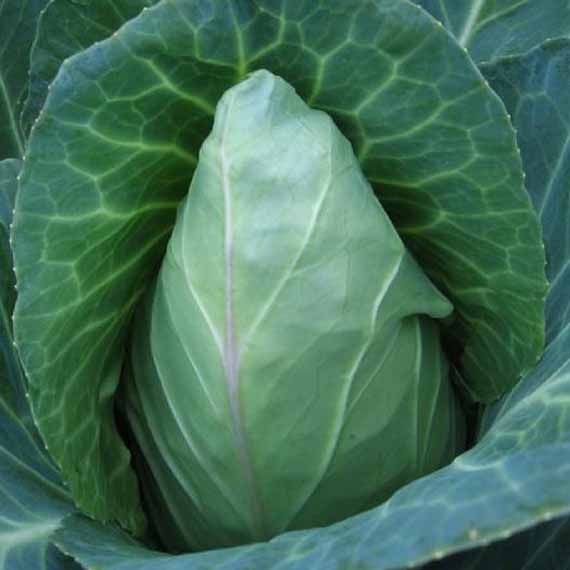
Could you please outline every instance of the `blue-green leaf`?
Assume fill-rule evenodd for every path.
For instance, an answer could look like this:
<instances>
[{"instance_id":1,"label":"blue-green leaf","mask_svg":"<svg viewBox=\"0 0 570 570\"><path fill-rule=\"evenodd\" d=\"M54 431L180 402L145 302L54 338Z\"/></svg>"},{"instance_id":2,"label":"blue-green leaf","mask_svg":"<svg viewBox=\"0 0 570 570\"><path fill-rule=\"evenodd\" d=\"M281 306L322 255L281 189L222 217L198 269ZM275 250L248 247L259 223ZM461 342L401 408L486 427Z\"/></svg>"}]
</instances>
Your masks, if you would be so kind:
<instances>
[{"instance_id":1,"label":"blue-green leaf","mask_svg":"<svg viewBox=\"0 0 570 570\"><path fill-rule=\"evenodd\" d=\"M0 163L0 309L1 314L0 327L0 570L61 570L65 562L63 555L50 544L53 532L60 526L63 517L74 510L66 491L62 488L57 471L46 453L36 433L25 397L25 383L12 342L11 315L14 299L14 282L8 238L20 164L19 160L5 160Z\"/></svg>"},{"instance_id":2,"label":"blue-green leaf","mask_svg":"<svg viewBox=\"0 0 570 570\"><path fill-rule=\"evenodd\" d=\"M485 547L453 555L443 560L426 565L425 570L486 570L490 569L511 570L570 570L570 518L565 518L552 521L516 535L510 539L497 542Z\"/></svg>"},{"instance_id":3,"label":"blue-green leaf","mask_svg":"<svg viewBox=\"0 0 570 570\"><path fill-rule=\"evenodd\" d=\"M413 0L429 12L454 34L460 44L468 49L470 54L477 63L492 61L502 56L521 54L549 39L570 36L570 4L565 0Z\"/></svg>"},{"instance_id":4,"label":"blue-green leaf","mask_svg":"<svg viewBox=\"0 0 570 570\"><path fill-rule=\"evenodd\" d=\"M78 519L58 534L58 540L85 562L96 564L105 569L138 570L199 570L212 566L234 570L254 567L286 570L318 567L375 570L411 567L444 557L453 552L497 542L492 548L450 558L449 564L434 564L434 568L499 568L511 570L531 570L564 568L570 509L570 326L569 272L570 248L570 229L568 180L570 101L568 97L570 41L551 42L522 57L506 59L484 72L512 112L527 171L528 187L537 208L542 210L550 278L553 282L548 299L547 326L549 344L543 360L521 383L519 388L491 409L486 417L484 433L475 448L458 458L451 466L405 487L383 506L330 528L288 534L266 544L195 555L163 558L128 541L120 532ZM552 137L536 135L543 130Z\"/></svg>"},{"instance_id":5,"label":"blue-green leaf","mask_svg":"<svg viewBox=\"0 0 570 570\"><path fill-rule=\"evenodd\" d=\"M512 392L486 410L481 427L481 433L489 432L495 422L522 401L537 393L537 401L553 392L559 405L549 405L546 399L533 411L525 438L539 438L542 430L552 434L570 413L570 380L560 383L557 376L570 373L570 225L568 214L570 207L570 40L548 41L525 55L500 59L493 64L481 66L492 87L501 97L513 119L523 159L527 187L541 220L547 249L547 274L551 284L546 304L546 324L547 346L541 362ZM517 570L547 569L558 570L568 567L570 559L570 517L546 524L489 548L452 558L443 568L474 569L496 567ZM533 418L543 418L537 424Z\"/></svg>"},{"instance_id":6,"label":"blue-green leaf","mask_svg":"<svg viewBox=\"0 0 570 570\"><path fill-rule=\"evenodd\" d=\"M503 430L457 460L452 465L407 486L381 507L326 528L286 533L267 543L186 555L170 556L147 550L120 531L80 517L71 517L57 535L56 542L85 565L110 570L203 570L215 567L220 570L248 570L254 568L289 570L303 570L309 567L338 569L381 570L418 566L431 560L443 558L451 553L509 537L515 532L554 517L569 513L567 487L570 474L570 444L556 444L517 451L511 434L512 422L507 422ZM568 438L570 427L566 426L562 437Z\"/></svg>"},{"instance_id":7,"label":"blue-green leaf","mask_svg":"<svg viewBox=\"0 0 570 570\"><path fill-rule=\"evenodd\" d=\"M546 330L547 346L540 363L517 387L488 410L483 425L483 432L502 414L541 387L547 388L554 371L570 373L570 269L570 191L570 39L547 42L523 56L507 58L482 68L486 77L503 100L512 116L523 158L527 186L535 207L539 213L547 250L547 274L550 284L546 305Z\"/></svg>"}]
</instances>

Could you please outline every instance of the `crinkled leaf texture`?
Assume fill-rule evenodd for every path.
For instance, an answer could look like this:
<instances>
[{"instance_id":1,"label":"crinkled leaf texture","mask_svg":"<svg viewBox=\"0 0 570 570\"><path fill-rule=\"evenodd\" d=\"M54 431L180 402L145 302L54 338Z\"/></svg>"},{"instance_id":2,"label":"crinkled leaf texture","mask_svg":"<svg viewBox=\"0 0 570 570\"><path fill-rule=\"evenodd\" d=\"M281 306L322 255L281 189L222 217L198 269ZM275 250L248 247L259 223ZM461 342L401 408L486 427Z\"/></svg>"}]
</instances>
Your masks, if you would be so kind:
<instances>
[{"instance_id":1,"label":"crinkled leaf texture","mask_svg":"<svg viewBox=\"0 0 570 570\"><path fill-rule=\"evenodd\" d=\"M0 376L0 570L60 570L72 567L70 561L51 544L53 531L61 524L62 518L74 510L67 492L63 489L56 469L43 447L35 429L25 397L25 384L18 360L13 348L11 318L14 300L14 280L8 235L17 183L17 177L21 164L19 160L5 160L0 162Z\"/></svg>"},{"instance_id":2,"label":"crinkled leaf texture","mask_svg":"<svg viewBox=\"0 0 570 570\"><path fill-rule=\"evenodd\" d=\"M16 207L14 238L15 263L20 289L15 315L15 334L29 382L31 402L38 425L80 509L102 520L118 522L139 534L145 526L129 455L117 435L113 413L113 397L123 360L128 323L163 254L179 202L187 192L200 147L211 128L214 108L222 94L250 71L264 67L288 80L310 105L326 110L351 142L366 174L411 252L455 306L457 318L449 331L467 345L458 358L474 393L482 400L493 400L515 383L522 371L533 366L542 346L543 256L537 220L522 187L522 171L514 134L503 106L461 48L429 15L405 0L322 2L227 0L196 2L173 0L158 3L124 25L114 35L67 60L60 69L29 140Z\"/></svg>"},{"instance_id":3,"label":"crinkled leaf texture","mask_svg":"<svg viewBox=\"0 0 570 570\"><path fill-rule=\"evenodd\" d=\"M450 462L463 449L463 418L451 385L434 318L447 317L453 309L414 262L362 174L349 142L324 112L311 110L286 82L266 71L259 71L227 92L218 104L212 134L205 140L189 194L181 208L155 289L150 288L144 308L133 326L134 430L155 480L153 519L166 545L179 551L200 550L266 540L287 530L324 526L380 504L399 487ZM165 509L174 524L163 523Z\"/></svg>"},{"instance_id":4,"label":"crinkled leaf texture","mask_svg":"<svg viewBox=\"0 0 570 570\"><path fill-rule=\"evenodd\" d=\"M171 557L143 549L120 532L80 518L72 519L57 540L83 561L106 570L178 570L276 568L282 570L314 568L383 570L418 566L429 560L438 560L429 569L559 570L568 567L568 518L557 518L570 514L569 488L570 472L570 301L569 297L570 229L568 185L570 105L568 96L570 41L549 42L525 55L496 62L496 67L484 68L485 74L504 101L514 120L525 165L529 191L543 223L551 285L547 301L547 349L539 365L520 382L518 389L489 409L484 422L484 433L475 448L461 456L450 466L405 487L380 507L325 529L290 533L264 544L215 552ZM448 557L449 553L463 550L467 552ZM539 132L551 133L550 137L536 136Z\"/></svg>"}]
</instances>

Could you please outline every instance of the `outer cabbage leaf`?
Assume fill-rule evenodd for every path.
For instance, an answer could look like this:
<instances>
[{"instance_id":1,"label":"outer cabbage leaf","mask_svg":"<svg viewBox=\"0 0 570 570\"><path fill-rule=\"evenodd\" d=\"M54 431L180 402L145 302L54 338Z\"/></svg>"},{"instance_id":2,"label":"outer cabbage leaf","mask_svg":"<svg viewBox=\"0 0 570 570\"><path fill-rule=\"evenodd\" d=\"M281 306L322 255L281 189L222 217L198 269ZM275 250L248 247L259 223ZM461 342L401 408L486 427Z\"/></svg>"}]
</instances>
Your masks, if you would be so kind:
<instances>
[{"instance_id":1,"label":"outer cabbage leaf","mask_svg":"<svg viewBox=\"0 0 570 570\"><path fill-rule=\"evenodd\" d=\"M537 527L514 536L510 539L497 542L487 547L460 553L426 566L424 570L486 570L490 568L499 568L503 570L568 570L570 566L570 519L566 518L541 524Z\"/></svg>"},{"instance_id":2,"label":"outer cabbage leaf","mask_svg":"<svg viewBox=\"0 0 570 570\"><path fill-rule=\"evenodd\" d=\"M134 324L132 359L138 407L135 427L144 421L145 431L134 431L145 453L156 482L153 517L165 545L180 551L200 550L266 540L287 530L324 526L380 504L399 487L450 462L463 448L463 421L440 346L438 326L428 317L447 317L453 309L413 261L362 174L351 147L325 112L311 110L285 81L261 70L225 93L217 107L213 130L203 145L189 194L181 208L155 288L150 288L145 307ZM186 543L173 542L171 529L160 522L168 509Z\"/></svg>"},{"instance_id":3,"label":"outer cabbage leaf","mask_svg":"<svg viewBox=\"0 0 570 570\"><path fill-rule=\"evenodd\" d=\"M25 393L23 379L15 358L12 343L12 313L16 297L15 282L15 277L13 269L13 261L9 238L12 215L17 188L17 177L21 167L21 161L16 159L7 159L0 162L0 270L0 298L2 314L3 345L2 349L2 382L0 382L0 393L4 401L16 415L20 415L28 423L30 419L29 408L25 402Z\"/></svg>"},{"instance_id":4,"label":"outer cabbage leaf","mask_svg":"<svg viewBox=\"0 0 570 570\"><path fill-rule=\"evenodd\" d=\"M287 79L314 106L328 111L358 152L364 171L414 255L453 303L459 316L452 333L469 341L461 358L473 389L482 399L493 399L516 381L521 371L533 365L541 346L543 280L539 229L522 186L522 174L513 132L503 107L454 40L420 9L402 0L323 2L272 1L188 2L178 0L158 3L127 23L114 35L63 63L30 140L16 209L14 247L20 291L16 311L16 335L29 381L34 412L41 430L81 509L104 520L120 520L127 528L143 530L136 487L128 456L116 434L112 414L112 398L121 364L127 322L163 251L178 202L185 195L196 161L196 153L211 127L214 108L222 93L249 70L265 67Z\"/></svg>"},{"instance_id":5,"label":"outer cabbage leaf","mask_svg":"<svg viewBox=\"0 0 570 570\"><path fill-rule=\"evenodd\" d=\"M5 160L0 162L0 351L0 570L62 570L67 561L60 552L51 545L52 532L59 526L63 517L74 510L66 491L62 488L57 471L43 448L34 427L25 396L25 383L12 343L11 315L14 301L14 280L8 236L17 184L17 177L21 164L19 160Z\"/></svg>"},{"instance_id":6,"label":"outer cabbage leaf","mask_svg":"<svg viewBox=\"0 0 570 570\"><path fill-rule=\"evenodd\" d=\"M70 56L111 35L124 23L135 16L145 7L153 4L157 0L91 0L87 2L75 2L68 0L51 0L39 18L36 38L30 54L29 81L27 97L23 106L21 120L23 131L28 134L45 101L49 85L55 77L60 66Z\"/></svg>"},{"instance_id":7,"label":"outer cabbage leaf","mask_svg":"<svg viewBox=\"0 0 570 570\"><path fill-rule=\"evenodd\" d=\"M570 444L564 443L524 447L514 443L517 435L524 439L524 424L515 414L475 449L464 454L450 466L406 486L380 507L325 528L286 533L266 543L184 555L170 556L146 549L118 529L75 516L65 520L63 529L56 534L56 543L84 564L107 570L192 570L212 568L245 570L252 568L302 570L308 567L339 569L385 570L419 566L431 560L438 560L456 552L510 537L515 532L552 518L570 513L567 488L570 475ZM568 441L569 427L566 423L556 436ZM523 410L527 415L532 407Z\"/></svg>"},{"instance_id":8,"label":"outer cabbage leaf","mask_svg":"<svg viewBox=\"0 0 570 570\"><path fill-rule=\"evenodd\" d=\"M446 27L457 39L460 44L468 49L470 54L478 64L493 61L500 57L521 54L552 38L566 37L570 36L570 4L565 0L468 0L413 0L428 11Z\"/></svg>"},{"instance_id":9,"label":"outer cabbage leaf","mask_svg":"<svg viewBox=\"0 0 570 570\"><path fill-rule=\"evenodd\" d=\"M564 414L569 415L570 380L560 384L558 376L570 373L570 300L568 293L570 286L570 225L567 214L570 210L570 100L568 96L570 81L570 40L547 41L524 56L501 58L493 64L483 65L481 69L493 88L503 100L513 120L526 174L526 184L535 207L539 213L547 248L547 274L550 284L546 305L546 334L547 344L544 355L535 369L507 395L486 410L481 427L481 434L488 432L497 420L534 393L547 395L551 391L559 401L559 412L555 413L545 404L536 409L528 424L527 439L537 438L536 429L547 429L553 433ZM447 566L451 568L480 568L497 567L530 570L534 568L565 568L569 560L570 517L546 524L489 548L451 558ZM534 416L552 414L547 428L544 424L534 425Z\"/></svg>"},{"instance_id":10,"label":"outer cabbage leaf","mask_svg":"<svg viewBox=\"0 0 570 570\"><path fill-rule=\"evenodd\" d=\"M29 55L35 35L37 18L48 0L19 0L17 1L3 1L0 5L0 160L7 158L18 158L24 155L25 139L19 123L19 116L26 92Z\"/></svg>"}]
</instances>

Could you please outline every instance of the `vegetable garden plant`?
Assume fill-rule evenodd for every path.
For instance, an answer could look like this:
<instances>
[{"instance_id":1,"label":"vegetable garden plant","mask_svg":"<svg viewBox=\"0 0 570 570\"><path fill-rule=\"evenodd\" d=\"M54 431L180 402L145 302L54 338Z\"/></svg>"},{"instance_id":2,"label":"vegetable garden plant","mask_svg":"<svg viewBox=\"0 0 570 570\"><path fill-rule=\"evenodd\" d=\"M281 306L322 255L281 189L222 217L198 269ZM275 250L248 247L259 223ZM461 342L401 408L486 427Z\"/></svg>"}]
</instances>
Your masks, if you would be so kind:
<instances>
[{"instance_id":1,"label":"vegetable garden plant","mask_svg":"<svg viewBox=\"0 0 570 570\"><path fill-rule=\"evenodd\" d=\"M0 2L0 198L1 202L0 569L198 570L389 569L570 568L570 8L566 0L25 0Z\"/></svg>"}]
</instances>

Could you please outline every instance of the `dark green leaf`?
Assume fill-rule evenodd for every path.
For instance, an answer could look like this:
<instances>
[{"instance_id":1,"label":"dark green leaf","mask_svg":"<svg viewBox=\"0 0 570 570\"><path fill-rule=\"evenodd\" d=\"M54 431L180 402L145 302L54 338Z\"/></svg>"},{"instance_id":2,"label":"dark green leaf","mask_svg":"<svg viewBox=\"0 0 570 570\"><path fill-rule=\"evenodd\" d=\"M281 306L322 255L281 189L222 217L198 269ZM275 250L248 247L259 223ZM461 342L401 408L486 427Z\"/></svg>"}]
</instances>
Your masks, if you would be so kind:
<instances>
[{"instance_id":1,"label":"dark green leaf","mask_svg":"<svg viewBox=\"0 0 570 570\"><path fill-rule=\"evenodd\" d=\"M524 163L528 190L541 219L547 251L547 274L550 284L546 305L547 347L539 365L517 387L488 410L483 426L483 432L501 414L548 382L553 370L570 372L569 352L570 340L570 220L570 194L569 190L570 168L570 40L550 41L523 56L501 59L496 64L483 67L483 71L493 87L502 98L513 118Z\"/></svg>"},{"instance_id":2,"label":"dark green leaf","mask_svg":"<svg viewBox=\"0 0 570 570\"><path fill-rule=\"evenodd\" d=\"M61 486L58 473L45 452L34 427L26 400L24 379L12 344L11 313L14 297L12 266L8 240L8 229L11 222L13 201L16 191L20 160L5 160L0 162L0 305L2 318L0 322L0 570L61 570L64 558L50 543L53 531L60 526L62 517L74 510L67 493Z\"/></svg>"},{"instance_id":3,"label":"dark green leaf","mask_svg":"<svg viewBox=\"0 0 570 570\"><path fill-rule=\"evenodd\" d=\"M504 58L491 65L485 65L482 69L492 86L502 98L512 116L522 154L527 186L534 204L540 214L547 250L547 274L551 284L546 305L547 347L541 362L513 391L487 410L484 417L481 432L487 432L495 422L526 398L555 393L559 402L557 406L540 405L528 419L527 439L543 439L542 432L553 433L570 412L570 381L552 387L553 373L570 375L570 219L568 215L570 211L570 99L568 95L570 82L570 40L550 41L523 56ZM517 536L494 547L451 559L448 568L498 568L524 570L551 568L555 570L566 568L570 558L570 518L540 526L534 531Z\"/></svg>"},{"instance_id":4,"label":"dark green leaf","mask_svg":"<svg viewBox=\"0 0 570 570\"><path fill-rule=\"evenodd\" d=\"M460 44L468 49L470 54L477 63L488 62L502 56L521 54L549 39L570 36L570 4L566 0L413 0L429 12L452 32Z\"/></svg>"},{"instance_id":5,"label":"dark green leaf","mask_svg":"<svg viewBox=\"0 0 570 570\"><path fill-rule=\"evenodd\" d=\"M27 135L45 101L49 85L55 77L60 66L67 58L114 33L124 23L135 16L145 7L153 4L157 0L94 0L90 2L75 2L68 0L51 0L39 18L37 35L30 57L30 73L27 97L22 112L22 126Z\"/></svg>"},{"instance_id":6,"label":"dark green leaf","mask_svg":"<svg viewBox=\"0 0 570 570\"><path fill-rule=\"evenodd\" d=\"M142 527L135 479L129 468L129 456L117 436L112 415L112 398L121 364L126 322L164 248L176 207L188 187L199 147L210 128L213 109L222 92L251 68L266 67L283 76L316 105L330 112L355 146L367 174L413 252L454 303L459 317L452 332L468 342L461 361L472 388L484 399L493 399L515 382L522 370L532 366L541 347L543 278L538 226L525 193L514 136L503 108L463 52L443 30L417 8L403 1L363 2L352 0L324 8L292 2L254 2L209 3L165 2L143 12L108 39L71 58L61 68L31 139L18 203L15 236L16 263L21 290L16 314L16 333L29 379L34 411L52 453L62 467L80 507L103 519L117 519L130 528Z\"/></svg>"},{"instance_id":7,"label":"dark green leaf","mask_svg":"<svg viewBox=\"0 0 570 570\"><path fill-rule=\"evenodd\" d=\"M268 543L175 556L161 555L136 544L123 532L80 517L73 517L65 521L63 530L57 534L56 542L86 565L108 570L248 570L254 568L289 570L304 570L308 568L379 570L418 566L430 560L440 559L454 552L510 537L514 532L570 512L567 489L570 475L570 443L555 444L517 450L516 435L525 433L511 421L506 421L501 428L479 445L477 450L468 452L450 466L407 486L381 507L329 527L283 534ZM570 425L565 425L559 436L567 440L570 434Z\"/></svg>"},{"instance_id":8,"label":"dark green leaf","mask_svg":"<svg viewBox=\"0 0 570 570\"><path fill-rule=\"evenodd\" d=\"M5 0L0 3L0 160L6 158L18 158L24 155L25 140L19 124L19 117L26 91L27 85L30 49L35 36L37 19L48 0Z\"/></svg>"}]
</instances>

